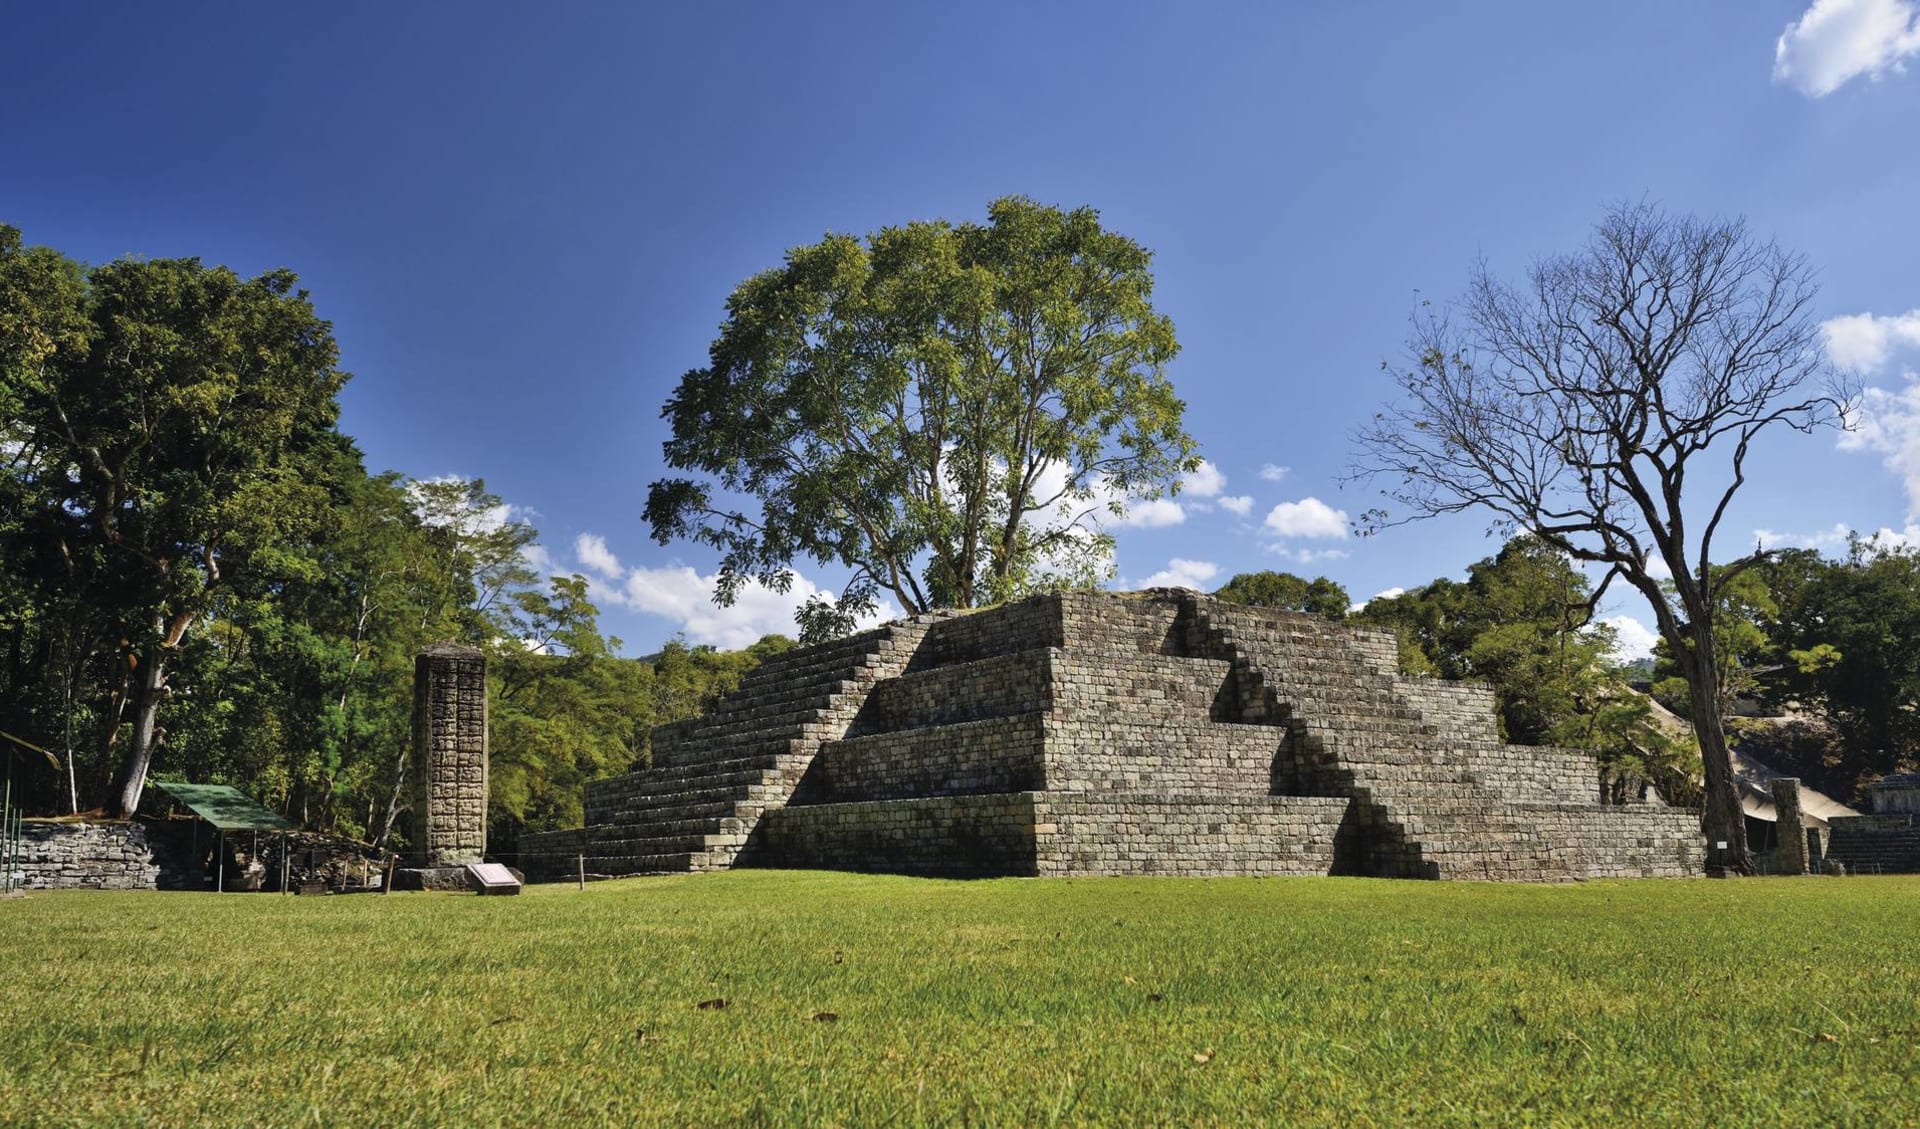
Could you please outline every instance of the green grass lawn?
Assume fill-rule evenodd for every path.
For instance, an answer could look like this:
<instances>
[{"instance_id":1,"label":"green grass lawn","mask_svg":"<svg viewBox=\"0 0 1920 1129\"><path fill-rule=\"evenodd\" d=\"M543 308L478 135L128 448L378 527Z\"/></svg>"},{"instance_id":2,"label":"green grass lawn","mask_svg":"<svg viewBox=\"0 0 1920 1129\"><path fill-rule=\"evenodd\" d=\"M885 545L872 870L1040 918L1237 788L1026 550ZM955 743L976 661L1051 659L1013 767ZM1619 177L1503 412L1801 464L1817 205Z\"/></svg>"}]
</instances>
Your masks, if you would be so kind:
<instances>
[{"instance_id":1,"label":"green grass lawn","mask_svg":"<svg viewBox=\"0 0 1920 1129\"><path fill-rule=\"evenodd\" d=\"M1553 887L1346 880L1012 880L965 882L764 871L535 888L519 899L428 893L321 898L161 893L44 893L0 904L0 1123L296 1124L1219 1124L1920 1124L1920 878L1603 882Z\"/></svg>"}]
</instances>

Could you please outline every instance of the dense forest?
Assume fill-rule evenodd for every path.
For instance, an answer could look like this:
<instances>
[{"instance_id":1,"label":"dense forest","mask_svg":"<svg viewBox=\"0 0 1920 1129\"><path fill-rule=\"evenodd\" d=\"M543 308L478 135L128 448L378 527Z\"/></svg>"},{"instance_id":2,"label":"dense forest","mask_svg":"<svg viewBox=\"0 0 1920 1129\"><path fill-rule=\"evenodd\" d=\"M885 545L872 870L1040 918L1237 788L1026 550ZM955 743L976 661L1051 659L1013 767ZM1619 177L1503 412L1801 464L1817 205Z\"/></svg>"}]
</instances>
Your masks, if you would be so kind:
<instances>
[{"instance_id":1,"label":"dense forest","mask_svg":"<svg viewBox=\"0 0 1920 1129\"><path fill-rule=\"evenodd\" d=\"M580 577L541 577L526 561L538 534L476 480L421 480L370 471L337 422L342 372L330 328L287 271L250 279L192 260L121 260L91 269L0 226L0 727L16 801L39 813L138 809L148 776L236 784L307 825L385 843L403 834L413 654L432 641L457 640L488 651L492 702L492 836L507 850L521 829L577 824L582 781L644 761L650 726L693 714L785 639L775 636L736 654L674 642L648 661L619 658Z\"/></svg>"}]
</instances>

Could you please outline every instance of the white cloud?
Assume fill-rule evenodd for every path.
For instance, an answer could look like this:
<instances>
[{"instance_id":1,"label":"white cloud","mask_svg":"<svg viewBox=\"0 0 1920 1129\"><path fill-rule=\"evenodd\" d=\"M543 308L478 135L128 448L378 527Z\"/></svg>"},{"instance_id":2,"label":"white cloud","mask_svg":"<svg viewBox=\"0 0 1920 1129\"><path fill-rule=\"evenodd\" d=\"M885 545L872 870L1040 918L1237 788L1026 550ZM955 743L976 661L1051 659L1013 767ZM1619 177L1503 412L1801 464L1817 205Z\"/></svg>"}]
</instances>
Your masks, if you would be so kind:
<instances>
[{"instance_id":1,"label":"white cloud","mask_svg":"<svg viewBox=\"0 0 1920 1129\"><path fill-rule=\"evenodd\" d=\"M1215 465L1203 459L1195 470L1184 475L1182 479L1182 492L1203 498L1210 498L1220 494L1225 487L1226 477Z\"/></svg>"},{"instance_id":2,"label":"white cloud","mask_svg":"<svg viewBox=\"0 0 1920 1129\"><path fill-rule=\"evenodd\" d=\"M1345 539L1348 534L1348 515L1313 497L1309 497L1296 502L1284 502L1276 505L1265 518L1265 528L1283 537L1334 539Z\"/></svg>"},{"instance_id":3,"label":"white cloud","mask_svg":"<svg viewBox=\"0 0 1920 1129\"><path fill-rule=\"evenodd\" d=\"M1907 495L1909 520L1920 513L1920 381L1910 372L1903 387L1892 391L1878 387L1869 387L1864 390L1850 421L1851 427L1840 435L1838 445L1844 451L1869 451L1880 454L1886 467L1901 477Z\"/></svg>"},{"instance_id":4,"label":"white cloud","mask_svg":"<svg viewBox=\"0 0 1920 1129\"><path fill-rule=\"evenodd\" d=\"M1350 555L1346 550L1332 549L1317 550L1307 549L1294 549L1282 544L1269 544L1264 547L1269 552L1283 559L1293 561L1302 565L1309 565L1320 562L1345 559Z\"/></svg>"},{"instance_id":5,"label":"white cloud","mask_svg":"<svg viewBox=\"0 0 1920 1129\"><path fill-rule=\"evenodd\" d=\"M1249 514L1254 500L1249 496L1223 496L1218 499L1218 504L1224 509L1243 517Z\"/></svg>"},{"instance_id":6,"label":"white cloud","mask_svg":"<svg viewBox=\"0 0 1920 1129\"><path fill-rule=\"evenodd\" d=\"M1291 471L1290 467L1268 463L1263 465L1258 473L1258 477L1264 481L1273 482L1279 482L1288 476Z\"/></svg>"},{"instance_id":7,"label":"white cloud","mask_svg":"<svg viewBox=\"0 0 1920 1129\"><path fill-rule=\"evenodd\" d=\"M1842 557L1848 552L1851 539L1855 533L1846 523L1837 523L1829 529L1812 533L1792 533L1761 529L1754 532L1762 548L1813 548L1830 557ZM1867 544L1869 555L1872 551L1903 547L1920 547L1920 524L1909 523L1902 530L1884 526L1873 532L1859 534L1859 539Z\"/></svg>"},{"instance_id":8,"label":"white cloud","mask_svg":"<svg viewBox=\"0 0 1920 1129\"><path fill-rule=\"evenodd\" d=\"M1920 7L1911 0L1815 0L1797 21L1788 24L1777 41L1773 81L1791 86L1807 97L1821 98L1862 74L1877 82L1888 73L1904 73L1903 58L1920 51Z\"/></svg>"},{"instance_id":9,"label":"white cloud","mask_svg":"<svg viewBox=\"0 0 1920 1129\"><path fill-rule=\"evenodd\" d=\"M1615 635L1615 644L1611 656L1615 662L1623 664L1651 656L1658 637L1657 633L1638 620L1625 614L1601 619L1601 624L1611 627Z\"/></svg>"},{"instance_id":10,"label":"white cloud","mask_svg":"<svg viewBox=\"0 0 1920 1129\"><path fill-rule=\"evenodd\" d=\"M585 567L607 578L618 578L622 572L622 566L616 555L611 552L602 536L584 532L575 539L575 554Z\"/></svg>"},{"instance_id":11,"label":"white cloud","mask_svg":"<svg viewBox=\"0 0 1920 1129\"><path fill-rule=\"evenodd\" d=\"M1126 515L1116 518L1103 506L1090 518L1101 525L1125 528L1153 528L1179 524L1185 521L1186 513L1181 504L1170 499L1162 498L1152 500L1124 502Z\"/></svg>"},{"instance_id":12,"label":"white cloud","mask_svg":"<svg viewBox=\"0 0 1920 1129\"><path fill-rule=\"evenodd\" d=\"M1869 313L1838 316L1823 321L1821 328L1828 356L1838 367L1866 372L1874 372L1884 367L1892 357L1897 347L1920 348L1920 308L1901 315L1877 315Z\"/></svg>"},{"instance_id":13,"label":"white cloud","mask_svg":"<svg viewBox=\"0 0 1920 1129\"><path fill-rule=\"evenodd\" d=\"M771 633L795 634L794 613L813 594L832 595L798 574L786 592L777 592L754 581L744 585L731 605L722 608L711 601L717 575L701 576L694 568L682 565L657 568L635 567L618 587L594 584L595 597L672 621L694 644L709 644L728 649L740 649ZM859 623L863 628L897 617L900 611L889 603Z\"/></svg>"},{"instance_id":14,"label":"white cloud","mask_svg":"<svg viewBox=\"0 0 1920 1129\"><path fill-rule=\"evenodd\" d=\"M1166 568L1139 581L1134 587L1141 589L1175 587L1206 591L1210 583L1219 573L1219 566L1212 562L1173 557Z\"/></svg>"},{"instance_id":15,"label":"white cloud","mask_svg":"<svg viewBox=\"0 0 1920 1129\"><path fill-rule=\"evenodd\" d=\"M526 545L521 551L521 559L526 566L543 576L562 575L563 571L547 549L538 543Z\"/></svg>"},{"instance_id":16,"label":"white cloud","mask_svg":"<svg viewBox=\"0 0 1920 1129\"><path fill-rule=\"evenodd\" d=\"M1404 587L1394 586L1376 593L1367 600L1352 604L1348 607L1349 613L1357 613L1364 609L1371 602L1383 599L1390 599L1406 594Z\"/></svg>"},{"instance_id":17,"label":"white cloud","mask_svg":"<svg viewBox=\"0 0 1920 1129\"><path fill-rule=\"evenodd\" d=\"M1808 534L1797 534L1757 528L1754 532L1755 540L1761 548L1770 550L1777 548L1813 548L1827 551L1844 548L1851 530L1845 522L1835 524L1831 529Z\"/></svg>"}]
</instances>

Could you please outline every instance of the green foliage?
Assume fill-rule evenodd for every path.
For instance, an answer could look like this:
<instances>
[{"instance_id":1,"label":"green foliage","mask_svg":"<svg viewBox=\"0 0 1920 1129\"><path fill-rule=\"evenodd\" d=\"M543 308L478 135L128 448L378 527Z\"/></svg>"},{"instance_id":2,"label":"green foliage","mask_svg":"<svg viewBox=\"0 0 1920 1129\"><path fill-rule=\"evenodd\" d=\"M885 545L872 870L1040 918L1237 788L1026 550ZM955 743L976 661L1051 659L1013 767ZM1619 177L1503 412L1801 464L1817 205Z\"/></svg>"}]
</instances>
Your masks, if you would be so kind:
<instances>
[{"instance_id":1,"label":"green foliage","mask_svg":"<svg viewBox=\"0 0 1920 1129\"><path fill-rule=\"evenodd\" d=\"M786 870L532 888L520 899L436 895L324 898L78 892L33 895L0 913L0 946L17 972L0 982L10 1035L0 1046L0 1123L28 1125L708 1125L1901 1126L1920 1120L1913 1047L1920 967L1911 957L1920 878L1756 879L1751 882L1605 881L1553 886L1326 879L921 880ZM1783 935L1783 922L1819 922L1817 945L1755 943ZM124 961L85 956L139 953L138 991Z\"/></svg>"},{"instance_id":2,"label":"green foliage","mask_svg":"<svg viewBox=\"0 0 1920 1129\"><path fill-rule=\"evenodd\" d=\"M1788 556L1763 570L1778 612L1763 623L1770 645L1787 659L1770 680L1770 699L1818 711L1837 732L1844 754L1842 794L1856 794L1857 786L1879 775L1920 766L1920 552L1901 546L1854 540L1845 560L1831 561L1809 554Z\"/></svg>"},{"instance_id":3,"label":"green foliage","mask_svg":"<svg viewBox=\"0 0 1920 1129\"><path fill-rule=\"evenodd\" d=\"M717 599L728 602L750 578L784 590L800 558L845 566L853 576L832 610L810 605L802 630L809 640L844 630L888 593L909 614L940 606L971 607L1050 587L1093 582L1111 575L1111 539L1089 527L1088 518L1178 489L1178 475L1198 464L1164 368L1178 350L1171 322L1151 306L1150 252L1103 227L1090 207L1065 211L1011 196L992 203L987 223L915 222L860 238L838 234L789 252L783 265L755 276L735 289L707 367L686 373L664 411L674 434L664 447L670 467L700 476L656 481L645 512L657 540L692 539L722 552Z\"/></svg>"},{"instance_id":4,"label":"green foliage","mask_svg":"<svg viewBox=\"0 0 1920 1129\"><path fill-rule=\"evenodd\" d=\"M1310 581L1290 573L1269 571L1236 574L1228 583L1213 594L1220 599L1239 604L1314 613L1334 620L1345 619L1351 604L1347 591L1336 582L1324 577L1317 577Z\"/></svg>"},{"instance_id":5,"label":"green foliage","mask_svg":"<svg viewBox=\"0 0 1920 1129\"><path fill-rule=\"evenodd\" d=\"M0 727L60 751L73 768L73 789L43 770L20 774L14 798L42 811L115 804L127 783L136 802L148 760L167 777L237 784L308 825L386 841L405 807L414 654L429 643L456 639L488 650L494 686L492 826L507 848L522 828L577 824L582 781L633 764L655 716L680 716L758 658L702 659L690 676L692 702L660 711L650 666L618 658L579 577L543 582L526 563L536 534L478 480L417 481L366 472L359 453L335 427L340 373L330 330L285 270L248 280L192 260L126 260L88 270L0 225Z\"/></svg>"}]
</instances>

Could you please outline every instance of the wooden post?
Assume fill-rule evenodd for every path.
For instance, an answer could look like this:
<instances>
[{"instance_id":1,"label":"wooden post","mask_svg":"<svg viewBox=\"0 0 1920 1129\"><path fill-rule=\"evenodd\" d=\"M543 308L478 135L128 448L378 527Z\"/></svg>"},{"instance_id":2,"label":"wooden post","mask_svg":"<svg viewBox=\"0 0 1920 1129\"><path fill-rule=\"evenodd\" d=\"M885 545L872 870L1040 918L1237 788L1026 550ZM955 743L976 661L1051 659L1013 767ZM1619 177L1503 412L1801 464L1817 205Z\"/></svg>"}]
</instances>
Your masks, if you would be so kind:
<instances>
[{"instance_id":1,"label":"wooden post","mask_svg":"<svg viewBox=\"0 0 1920 1129\"><path fill-rule=\"evenodd\" d=\"M216 858L217 870L216 893L224 893L224 831L219 831L216 842Z\"/></svg>"},{"instance_id":2,"label":"wooden post","mask_svg":"<svg viewBox=\"0 0 1920 1129\"><path fill-rule=\"evenodd\" d=\"M578 886L583 892L586 886L584 863L584 855L583 853L578 856Z\"/></svg>"}]
</instances>

